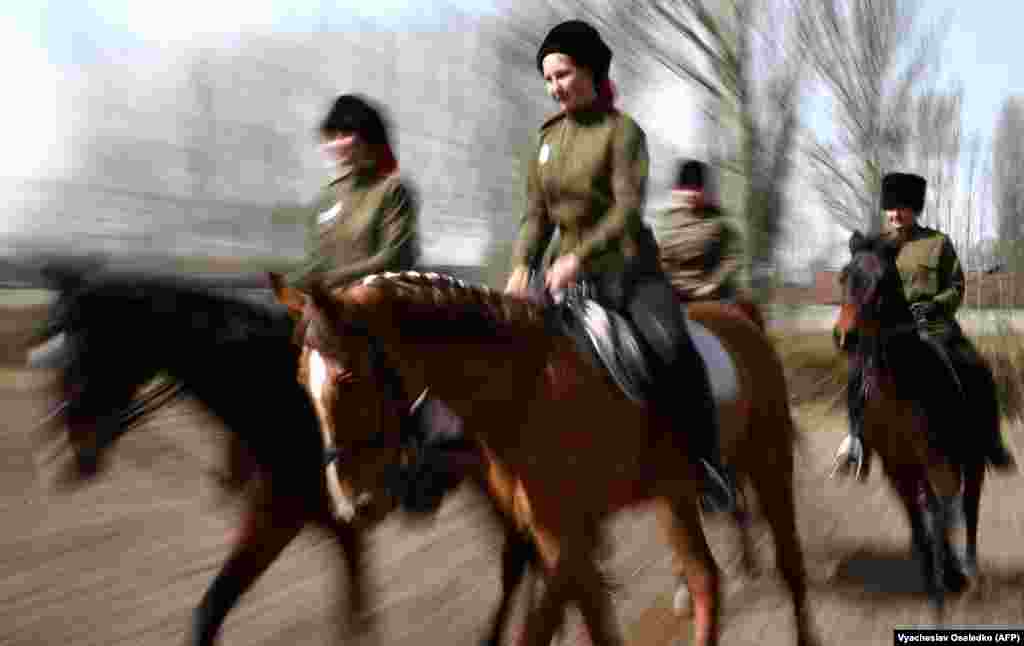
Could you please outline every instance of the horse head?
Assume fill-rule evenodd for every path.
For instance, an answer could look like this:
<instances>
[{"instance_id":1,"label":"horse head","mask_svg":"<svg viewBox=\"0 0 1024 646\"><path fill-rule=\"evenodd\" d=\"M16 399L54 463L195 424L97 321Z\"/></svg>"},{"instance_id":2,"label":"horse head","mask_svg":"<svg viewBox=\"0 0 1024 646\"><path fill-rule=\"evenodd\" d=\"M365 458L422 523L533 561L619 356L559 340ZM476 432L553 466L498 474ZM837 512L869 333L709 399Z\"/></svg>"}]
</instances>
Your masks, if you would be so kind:
<instances>
[{"instance_id":1,"label":"horse head","mask_svg":"<svg viewBox=\"0 0 1024 646\"><path fill-rule=\"evenodd\" d=\"M387 390L387 368L373 338L353 317L360 287L334 294L316 282L308 295L286 285L273 274L271 280L277 300L288 308L290 314L298 324L295 339L303 347L297 376L314 402L325 446L325 475L336 517L346 522L370 522L393 510L396 501L389 494L394 464L401 463L401 411L395 411L397 403Z\"/></svg>"},{"instance_id":2,"label":"horse head","mask_svg":"<svg viewBox=\"0 0 1024 646\"><path fill-rule=\"evenodd\" d=\"M899 248L896 243L877 235L865 236L856 230L851 237L849 243L851 259L841 272L840 281L842 296L839 317L833 329L834 340L838 348L845 351L853 351L860 338L877 337L882 330L912 321L896 263Z\"/></svg>"},{"instance_id":3,"label":"horse head","mask_svg":"<svg viewBox=\"0 0 1024 646\"><path fill-rule=\"evenodd\" d=\"M103 455L123 433L122 414L130 409L136 390L156 374L157 369L138 360L140 354L125 350L120 326L114 324L119 320L132 320L131 316L109 311L112 302L100 289L97 293L87 272L95 270L96 265L59 263L48 265L41 273L60 294L51 308L42 336L46 339L30 351L27 362L29 367L59 369L57 384L60 401L58 408L63 417L67 431L67 441L75 455L74 469L65 475L74 479L87 479L99 473ZM110 362L120 354L116 367Z\"/></svg>"}]
</instances>

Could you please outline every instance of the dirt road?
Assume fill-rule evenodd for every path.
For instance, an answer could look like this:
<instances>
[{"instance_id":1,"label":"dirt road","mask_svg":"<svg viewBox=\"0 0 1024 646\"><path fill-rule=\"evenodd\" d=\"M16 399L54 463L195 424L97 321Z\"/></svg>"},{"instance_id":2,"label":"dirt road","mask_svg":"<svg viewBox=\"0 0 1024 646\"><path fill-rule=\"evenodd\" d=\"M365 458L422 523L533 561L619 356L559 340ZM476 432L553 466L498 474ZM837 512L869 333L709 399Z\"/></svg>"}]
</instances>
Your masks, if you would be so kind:
<instances>
[{"instance_id":1,"label":"dirt road","mask_svg":"<svg viewBox=\"0 0 1024 646\"><path fill-rule=\"evenodd\" d=\"M182 644L190 613L227 553L236 510L221 500L207 472L216 462L217 428L187 401L164 410L124 440L108 473L93 485L71 493L53 492L30 428L46 407L42 395L47 375L0 366L0 528L0 646L161 646ZM928 624L931 620L915 565L907 559L909 530L876 470L868 484L855 486L826 479L830 454L841 437L842 418L805 407L798 415L805 439L799 463L799 521L811 575L815 619L826 644L891 644L893 626ZM476 644L498 594L498 536L476 494L465 490L448 502L433 525L412 528L392 519L373 533L371 558L378 643L409 646ZM344 592L337 584L342 570L331 543L309 533L293 544L229 618L221 642L226 645L319 645L331 643L372 644L372 638L343 642L331 619ZM668 555L651 513L639 510L621 515L614 523L615 554L607 566L622 587L615 594L622 628L633 645L688 643L689 626L669 612L673 584ZM951 624L1024 624L1024 547L1021 543L1024 478L991 479L982 503L980 562L984 577L978 586L951 605ZM726 584L723 644L792 644L789 603L774 572L766 527L756 524L765 575L751 583L732 576ZM730 525L711 520L707 526L715 555L728 574L736 571L735 535ZM580 639L574 627L567 641Z\"/></svg>"}]
</instances>

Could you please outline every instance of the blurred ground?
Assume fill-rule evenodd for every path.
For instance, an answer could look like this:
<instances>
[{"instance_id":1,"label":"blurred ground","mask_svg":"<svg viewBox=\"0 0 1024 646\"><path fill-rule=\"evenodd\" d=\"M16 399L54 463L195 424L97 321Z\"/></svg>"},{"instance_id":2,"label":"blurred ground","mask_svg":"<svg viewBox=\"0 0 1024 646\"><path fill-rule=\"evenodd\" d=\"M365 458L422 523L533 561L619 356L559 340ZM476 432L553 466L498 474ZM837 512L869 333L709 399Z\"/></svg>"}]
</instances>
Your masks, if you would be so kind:
<instances>
[{"instance_id":1,"label":"blurred ground","mask_svg":"<svg viewBox=\"0 0 1024 646\"><path fill-rule=\"evenodd\" d=\"M7 646L67 645L86 646L182 644L192 609L226 556L235 518L234 508L220 500L208 471L216 462L219 430L187 401L163 410L123 442L108 472L93 485L69 494L50 489L51 468L40 465L41 451L30 431L44 411L48 374L23 370L6 358L0 366L0 527L0 644ZM910 532L876 469L867 485L855 486L826 479L831 454L843 432L843 419L818 403L797 409L805 441L799 458L799 521L810 570L814 617L825 643L862 644L892 643L892 627L932 622L915 566L907 558ZM498 541L479 498L470 490L455 495L429 527L404 527L395 519L375 530L372 540L373 611L381 644L476 644L498 595ZM336 600L345 593L334 584L342 569L331 544L306 533L275 564L227 621L222 644L371 644L370 639L343 641L332 626ZM689 623L669 612L673 587L669 557L651 513L639 510L621 515L613 524L615 554L607 566L619 583L615 607L631 645L688 643ZM980 551L983 580L951 605L950 624L1024 624L1024 550L1021 545L1024 478L990 479L983 498ZM771 541L763 524L754 525L766 575L750 583L735 576L737 551L732 527L712 519L707 528L717 559L727 573L723 644L792 644L789 603L772 566ZM1015 427L1008 435L1019 455L1021 432ZM0 317L5 332L14 327L6 310ZM578 625L568 634L571 644L579 640ZM3 335L0 347L12 347L10 334Z\"/></svg>"}]
</instances>

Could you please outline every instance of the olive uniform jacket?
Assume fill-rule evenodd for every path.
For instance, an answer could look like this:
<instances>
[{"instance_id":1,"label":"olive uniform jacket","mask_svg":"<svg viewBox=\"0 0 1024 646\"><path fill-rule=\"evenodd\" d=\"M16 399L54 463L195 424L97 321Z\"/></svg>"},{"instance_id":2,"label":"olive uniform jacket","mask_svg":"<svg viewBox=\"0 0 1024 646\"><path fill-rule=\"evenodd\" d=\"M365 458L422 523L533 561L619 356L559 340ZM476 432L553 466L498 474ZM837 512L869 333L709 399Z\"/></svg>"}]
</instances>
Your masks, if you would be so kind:
<instances>
[{"instance_id":1,"label":"olive uniform jacket","mask_svg":"<svg viewBox=\"0 0 1024 646\"><path fill-rule=\"evenodd\" d=\"M940 315L929 322L925 329L930 334L938 335L960 331L955 319L955 313L962 303L965 286L964 275L956 252L948 236L932 228L915 225L913 229L901 243L896 262L903 285L906 299L910 304L923 301L933 301L940 306ZM900 240L894 232L885 234L889 239Z\"/></svg>"},{"instance_id":2,"label":"olive uniform jacket","mask_svg":"<svg viewBox=\"0 0 1024 646\"><path fill-rule=\"evenodd\" d=\"M707 207L696 211L680 206L672 206L657 215L654 230L659 248L662 268L674 287L687 299L709 299L730 298L736 295L738 272L741 262L738 233L717 208Z\"/></svg>"},{"instance_id":3,"label":"olive uniform jacket","mask_svg":"<svg viewBox=\"0 0 1024 646\"><path fill-rule=\"evenodd\" d=\"M288 283L307 292L312 280L322 276L326 287L334 288L374 273L410 270L418 259L418 201L413 191L396 173L383 177L352 171L327 185L315 201L309 221L308 240L309 256L302 266L287 276Z\"/></svg>"},{"instance_id":4,"label":"olive uniform jacket","mask_svg":"<svg viewBox=\"0 0 1024 646\"><path fill-rule=\"evenodd\" d=\"M526 183L526 209L521 221L520 232L512 257L514 266L533 267L557 225L560 237L557 253L550 254L550 260L569 253L579 256L583 275L593 276L620 271L633 259L648 257L654 262L657 251L653 236L643 223L642 216L648 176L648 155L644 131L628 115L614 110L587 110L570 114L560 113L542 124L537 150L528 163Z\"/></svg>"}]
</instances>

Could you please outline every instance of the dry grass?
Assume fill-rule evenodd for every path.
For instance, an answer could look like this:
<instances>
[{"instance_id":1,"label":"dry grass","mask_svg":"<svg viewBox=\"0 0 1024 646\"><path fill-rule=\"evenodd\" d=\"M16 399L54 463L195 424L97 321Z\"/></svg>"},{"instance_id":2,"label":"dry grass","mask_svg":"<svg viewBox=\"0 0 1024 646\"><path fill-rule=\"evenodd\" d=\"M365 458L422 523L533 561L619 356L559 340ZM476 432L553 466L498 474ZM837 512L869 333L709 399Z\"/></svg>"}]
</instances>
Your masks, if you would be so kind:
<instances>
[{"instance_id":1,"label":"dry grass","mask_svg":"<svg viewBox=\"0 0 1024 646\"><path fill-rule=\"evenodd\" d=\"M847 377L847 363L845 357L835 349L830 332L774 332L772 336L786 369L791 400L796 405L808 403L826 403L832 406L843 406ZM1000 404L1004 417L1012 421L1024 419L1024 338L1011 332L1008 327L993 334L971 337L976 346L992 367L997 387Z\"/></svg>"},{"instance_id":2,"label":"dry grass","mask_svg":"<svg viewBox=\"0 0 1024 646\"><path fill-rule=\"evenodd\" d=\"M26 357L27 350L34 337L34 332L44 319L48 310L48 306L44 304L22 305L12 306L0 304L0 364L22 364Z\"/></svg>"},{"instance_id":3,"label":"dry grass","mask_svg":"<svg viewBox=\"0 0 1024 646\"><path fill-rule=\"evenodd\" d=\"M836 350L830 333L814 332L772 332L771 335L782 360L787 376L791 402L796 405L813 402L818 403L825 402L835 405L841 403L847 380L847 360Z\"/></svg>"}]
</instances>

